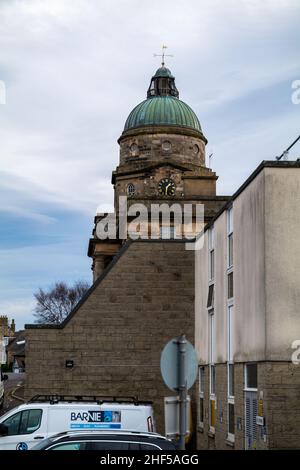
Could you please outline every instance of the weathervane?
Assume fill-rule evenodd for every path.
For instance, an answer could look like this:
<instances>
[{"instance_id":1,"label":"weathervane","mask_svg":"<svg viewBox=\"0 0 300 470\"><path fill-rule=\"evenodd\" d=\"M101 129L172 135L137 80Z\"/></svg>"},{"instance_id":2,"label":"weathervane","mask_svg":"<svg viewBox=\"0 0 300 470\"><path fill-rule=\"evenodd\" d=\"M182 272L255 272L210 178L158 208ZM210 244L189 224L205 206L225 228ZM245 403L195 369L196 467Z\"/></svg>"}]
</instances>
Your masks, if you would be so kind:
<instances>
[{"instance_id":1,"label":"weathervane","mask_svg":"<svg viewBox=\"0 0 300 470\"><path fill-rule=\"evenodd\" d=\"M153 54L155 58L156 57L162 57L162 61L161 65L164 66L165 64L165 57L173 57L173 55L165 54L165 49L167 49L167 46L166 45L162 45L162 54Z\"/></svg>"}]
</instances>

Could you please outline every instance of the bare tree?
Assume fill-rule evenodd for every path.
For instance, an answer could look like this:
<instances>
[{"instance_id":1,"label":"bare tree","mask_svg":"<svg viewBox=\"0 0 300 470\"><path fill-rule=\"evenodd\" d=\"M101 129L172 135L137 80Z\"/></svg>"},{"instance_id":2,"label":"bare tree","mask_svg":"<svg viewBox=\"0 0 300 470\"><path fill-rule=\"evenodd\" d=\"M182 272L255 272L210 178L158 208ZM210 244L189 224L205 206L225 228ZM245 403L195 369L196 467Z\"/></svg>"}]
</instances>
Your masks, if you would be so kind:
<instances>
[{"instance_id":1,"label":"bare tree","mask_svg":"<svg viewBox=\"0 0 300 470\"><path fill-rule=\"evenodd\" d=\"M89 288L88 282L83 281L77 281L73 286L69 286L64 282L58 282L46 291L40 288L34 295L37 302L34 315L36 318L35 322L41 324L59 324L67 317L72 310Z\"/></svg>"}]
</instances>

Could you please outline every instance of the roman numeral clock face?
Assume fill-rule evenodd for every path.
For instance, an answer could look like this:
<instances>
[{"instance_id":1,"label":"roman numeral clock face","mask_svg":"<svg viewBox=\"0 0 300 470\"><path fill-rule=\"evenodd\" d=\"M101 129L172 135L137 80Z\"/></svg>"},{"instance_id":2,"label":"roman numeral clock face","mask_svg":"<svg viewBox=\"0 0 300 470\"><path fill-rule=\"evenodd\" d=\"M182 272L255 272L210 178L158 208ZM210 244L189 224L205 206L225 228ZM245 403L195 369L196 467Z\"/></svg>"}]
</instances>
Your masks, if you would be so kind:
<instances>
[{"instance_id":1,"label":"roman numeral clock face","mask_svg":"<svg viewBox=\"0 0 300 470\"><path fill-rule=\"evenodd\" d=\"M158 183L158 190L160 195L165 196L173 196L175 193L176 188L175 184L171 179L165 178Z\"/></svg>"}]
</instances>

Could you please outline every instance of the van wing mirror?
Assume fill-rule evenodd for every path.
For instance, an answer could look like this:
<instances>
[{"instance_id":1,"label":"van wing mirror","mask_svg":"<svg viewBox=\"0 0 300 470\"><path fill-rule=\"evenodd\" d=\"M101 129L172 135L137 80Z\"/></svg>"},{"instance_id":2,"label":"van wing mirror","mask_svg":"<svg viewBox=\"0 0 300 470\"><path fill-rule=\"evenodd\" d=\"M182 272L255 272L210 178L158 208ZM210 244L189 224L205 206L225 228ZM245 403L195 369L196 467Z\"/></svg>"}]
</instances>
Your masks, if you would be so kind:
<instances>
[{"instance_id":1,"label":"van wing mirror","mask_svg":"<svg viewBox=\"0 0 300 470\"><path fill-rule=\"evenodd\" d=\"M0 424L0 436L7 436L8 434L8 427L6 425L2 424Z\"/></svg>"}]
</instances>

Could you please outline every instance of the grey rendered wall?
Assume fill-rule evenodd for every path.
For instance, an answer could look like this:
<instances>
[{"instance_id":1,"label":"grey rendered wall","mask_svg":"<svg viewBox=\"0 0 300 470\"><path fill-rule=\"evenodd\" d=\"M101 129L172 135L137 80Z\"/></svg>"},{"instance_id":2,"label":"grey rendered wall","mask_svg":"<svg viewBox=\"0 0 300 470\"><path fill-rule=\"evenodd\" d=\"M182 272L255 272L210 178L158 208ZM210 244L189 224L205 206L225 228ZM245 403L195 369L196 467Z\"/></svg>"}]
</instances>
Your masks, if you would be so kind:
<instances>
[{"instance_id":1,"label":"grey rendered wall","mask_svg":"<svg viewBox=\"0 0 300 470\"><path fill-rule=\"evenodd\" d=\"M300 168L265 168L266 215L266 283L267 339L266 352L268 360L291 360L292 350L291 346L293 341L300 339Z\"/></svg>"}]
</instances>

